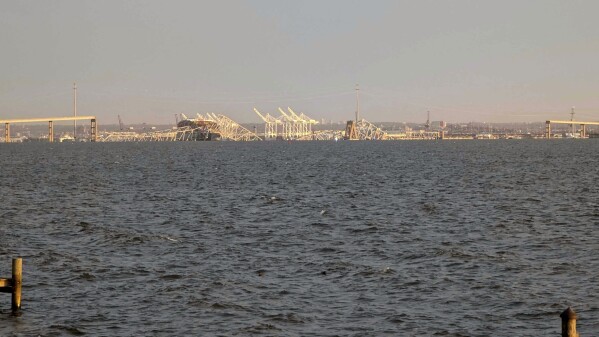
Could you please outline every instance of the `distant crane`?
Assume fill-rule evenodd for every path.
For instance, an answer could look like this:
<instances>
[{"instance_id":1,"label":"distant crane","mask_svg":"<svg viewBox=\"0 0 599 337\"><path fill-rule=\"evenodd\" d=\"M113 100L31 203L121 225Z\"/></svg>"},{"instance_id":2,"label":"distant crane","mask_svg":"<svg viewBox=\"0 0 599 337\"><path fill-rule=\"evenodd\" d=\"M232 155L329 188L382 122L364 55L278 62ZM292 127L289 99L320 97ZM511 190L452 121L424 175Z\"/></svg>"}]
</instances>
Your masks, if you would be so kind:
<instances>
[{"instance_id":1,"label":"distant crane","mask_svg":"<svg viewBox=\"0 0 599 337\"><path fill-rule=\"evenodd\" d=\"M131 127L126 128L120 116L121 115L118 115L119 125L119 127L120 131L124 131L125 129L129 130L133 130L134 128L130 126Z\"/></svg>"},{"instance_id":2,"label":"distant crane","mask_svg":"<svg viewBox=\"0 0 599 337\"><path fill-rule=\"evenodd\" d=\"M278 133L277 125L282 123L280 120L274 117L269 114L264 115L261 113L255 108L254 109L255 113L265 122L264 133L264 139L273 139L277 137Z\"/></svg>"},{"instance_id":3,"label":"distant crane","mask_svg":"<svg viewBox=\"0 0 599 337\"><path fill-rule=\"evenodd\" d=\"M356 84L356 89L355 87L356 95L356 110L355 123L357 124L359 121L360 110L359 99L359 84Z\"/></svg>"},{"instance_id":4,"label":"distant crane","mask_svg":"<svg viewBox=\"0 0 599 337\"><path fill-rule=\"evenodd\" d=\"M319 124L319 122L309 117L303 113L300 113L300 115L295 114L295 112L289 107L287 108L289 112L295 115L302 121L304 129L304 137L312 135L312 125Z\"/></svg>"},{"instance_id":5,"label":"distant crane","mask_svg":"<svg viewBox=\"0 0 599 337\"><path fill-rule=\"evenodd\" d=\"M279 106L278 110L281 114L284 122L283 127L283 138L288 140L293 139L297 139L299 135L300 125L299 127L300 120L295 117L291 114L285 113Z\"/></svg>"}]
</instances>

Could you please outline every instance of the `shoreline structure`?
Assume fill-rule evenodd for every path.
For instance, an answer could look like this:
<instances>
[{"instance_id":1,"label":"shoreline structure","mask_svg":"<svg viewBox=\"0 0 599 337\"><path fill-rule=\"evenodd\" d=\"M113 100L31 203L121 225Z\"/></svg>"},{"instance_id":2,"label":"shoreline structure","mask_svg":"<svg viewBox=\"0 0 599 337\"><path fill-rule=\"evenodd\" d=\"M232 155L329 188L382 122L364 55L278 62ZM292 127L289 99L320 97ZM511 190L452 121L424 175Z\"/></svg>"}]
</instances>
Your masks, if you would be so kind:
<instances>
[{"instance_id":1,"label":"shoreline structure","mask_svg":"<svg viewBox=\"0 0 599 337\"><path fill-rule=\"evenodd\" d=\"M302 113L297 113L288 106L287 111L279 108L279 117L253 109L264 123L247 124L243 125L224 115L215 113L197 114L195 118L188 117L184 114L176 114L176 126L148 127L144 124L124 128L119 117L119 126L109 125L100 131L95 116L58 117L0 120L0 124L4 124L4 134L0 141L5 143L12 142L41 141L56 142L75 141L108 142L135 141L213 141L217 140L240 141L279 140L291 141L326 140L439 140L444 139L455 140L478 139L530 139L599 138L599 122L567 120L548 120L544 123L505 123L501 124L473 123L447 123L443 121L427 121L423 124L411 123L372 123L364 119L335 123L324 120L318 121ZM56 125L57 121L91 120L91 126L81 125L70 132L62 125ZM47 128L32 126L27 128L23 125L16 134L11 133L11 124L32 123L48 122ZM55 134L55 128L61 131Z\"/></svg>"}]
</instances>

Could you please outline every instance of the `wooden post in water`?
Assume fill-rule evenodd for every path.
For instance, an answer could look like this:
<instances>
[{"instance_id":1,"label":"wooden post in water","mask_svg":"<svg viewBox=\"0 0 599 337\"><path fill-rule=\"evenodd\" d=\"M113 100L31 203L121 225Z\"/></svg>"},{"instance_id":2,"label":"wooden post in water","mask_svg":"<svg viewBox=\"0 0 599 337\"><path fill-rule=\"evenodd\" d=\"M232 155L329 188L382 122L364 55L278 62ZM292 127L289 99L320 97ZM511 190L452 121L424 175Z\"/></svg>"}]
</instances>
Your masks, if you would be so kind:
<instances>
[{"instance_id":1,"label":"wooden post in water","mask_svg":"<svg viewBox=\"0 0 599 337\"><path fill-rule=\"evenodd\" d=\"M21 299L22 277L22 258L17 258L12 260L12 298L11 305L13 313L20 311L21 307Z\"/></svg>"},{"instance_id":2,"label":"wooden post in water","mask_svg":"<svg viewBox=\"0 0 599 337\"><path fill-rule=\"evenodd\" d=\"M577 316L573 309L572 310L569 306L565 311L560 314L560 316L562 319L562 337L580 337L576 330L576 324Z\"/></svg>"},{"instance_id":3,"label":"wooden post in water","mask_svg":"<svg viewBox=\"0 0 599 337\"><path fill-rule=\"evenodd\" d=\"M0 293L11 293L12 297L11 306L13 314L17 314L21 308L21 299L22 277L22 258L16 258L12 260L12 279L0 278Z\"/></svg>"}]
</instances>

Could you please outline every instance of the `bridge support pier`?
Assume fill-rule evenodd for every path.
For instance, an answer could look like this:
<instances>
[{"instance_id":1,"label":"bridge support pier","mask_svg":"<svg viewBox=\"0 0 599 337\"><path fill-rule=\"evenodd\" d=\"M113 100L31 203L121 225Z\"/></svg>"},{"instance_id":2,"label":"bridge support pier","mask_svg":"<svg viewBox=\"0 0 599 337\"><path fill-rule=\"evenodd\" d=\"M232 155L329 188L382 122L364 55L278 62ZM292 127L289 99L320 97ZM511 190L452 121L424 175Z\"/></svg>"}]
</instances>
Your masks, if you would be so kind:
<instances>
[{"instance_id":1,"label":"bridge support pier","mask_svg":"<svg viewBox=\"0 0 599 337\"><path fill-rule=\"evenodd\" d=\"M10 143L11 139L10 136L10 123L5 123L5 141L6 143Z\"/></svg>"},{"instance_id":2,"label":"bridge support pier","mask_svg":"<svg viewBox=\"0 0 599 337\"><path fill-rule=\"evenodd\" d=\"M96 119L91 119L91 142L96 142L97 140L97 123Z\"/></svg>"},{"instance_id":3,"label":"bridge support pier","mask_svg":"<svg viewBox=\"0 0 599 337\"><path fill-rule=\"evenodd\" d=\"M49 136L49 142L54 142L54 134L53 125L53 121L49 121L49 133L48 138Z\"/></svg>"}]
</instances>

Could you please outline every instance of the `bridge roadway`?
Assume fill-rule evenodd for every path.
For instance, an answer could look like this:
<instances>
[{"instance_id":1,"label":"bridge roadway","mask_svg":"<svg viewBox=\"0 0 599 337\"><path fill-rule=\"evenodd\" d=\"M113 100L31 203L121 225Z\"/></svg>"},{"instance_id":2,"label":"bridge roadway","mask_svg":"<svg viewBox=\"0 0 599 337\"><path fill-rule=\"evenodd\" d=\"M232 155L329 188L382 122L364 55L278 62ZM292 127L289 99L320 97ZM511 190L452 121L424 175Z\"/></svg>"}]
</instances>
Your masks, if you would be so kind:
<instances>
[{"instance_id":1,"label":"bridge roadway","mask_svg":"<svg viewBox=\"0 0 599 337\"><path fill-rule=\"evenodd\" d=\"M599 122L573 121L575 120L566 121L568 120L547 120L546 123L546 138L549 139L551 138L551 124L559 124L580 125L581 127L581 132L580 134L581 138L586 138L586 125L599 125Z\"/></svg>"},{"instance_id":2,"label":"bridge roadway","mask_svg":"<svg viewBox=\"0 0 599 337\"><path fill-rule=\"evenodd\" d=\"M91 141L94 142L97 140L97 122L95 116L69 116L65 117L48 117L38 118L16 119L12 119L0 120L0 124L5 123L5 142L8 143L11 141L10 134L10 123L30 123L49 122L49 142L54 142L54 131L53 122L60 121L68 121L87 120L91 120Z\"/></svg>"}]
</instances>

